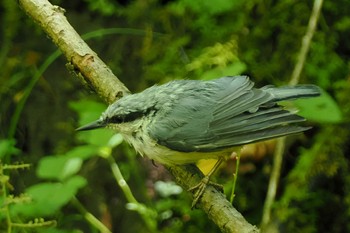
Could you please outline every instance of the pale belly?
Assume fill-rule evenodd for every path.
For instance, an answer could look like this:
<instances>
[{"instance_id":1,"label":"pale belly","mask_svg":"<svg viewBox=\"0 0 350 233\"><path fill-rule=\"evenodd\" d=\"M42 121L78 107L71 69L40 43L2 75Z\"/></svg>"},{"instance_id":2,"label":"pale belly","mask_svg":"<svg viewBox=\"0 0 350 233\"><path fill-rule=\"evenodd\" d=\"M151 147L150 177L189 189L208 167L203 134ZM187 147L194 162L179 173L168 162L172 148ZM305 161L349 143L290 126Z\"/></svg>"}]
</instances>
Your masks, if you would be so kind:
<instances>
[{"instance_id":1,"label":"pale belly","mask_svg":"<svg viewBox=\"0 0 350 233\"><path fill-rule=\"evenodd\" d=\"M137 139L131 136L123 135L124 139L130 143L135 149L138 152L143 156L147 156L150 159L158 162L163 164L172 165L179 165L184 164L195 163L199 160L204 159L218 159L221 157L230 157L231 153L236 151L240 149L240 147L236 148L232 148L226 149L222 151L208 152L182 152L171 150L163 146L158 144L150 138L146 136Z\"/></svg>"}]
</instances>

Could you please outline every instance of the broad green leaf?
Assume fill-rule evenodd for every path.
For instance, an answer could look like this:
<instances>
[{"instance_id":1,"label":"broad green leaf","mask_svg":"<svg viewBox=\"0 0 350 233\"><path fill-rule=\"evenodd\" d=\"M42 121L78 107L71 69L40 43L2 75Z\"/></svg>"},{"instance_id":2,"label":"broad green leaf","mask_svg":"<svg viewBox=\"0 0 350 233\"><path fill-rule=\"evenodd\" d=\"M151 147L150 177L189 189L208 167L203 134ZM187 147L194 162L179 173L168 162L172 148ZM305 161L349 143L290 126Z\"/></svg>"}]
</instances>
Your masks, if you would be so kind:
<instances>
[{"instance_id":1,"label":"broad green leaf","mask_svg":"<svg viewBox=\"0 0 350 233\"><path fill-rule=\"evenodd\" d=\"M80 158L71 158L67 156L63 155L59 156L50 156L42 158L39 162L37 170L37 176L41 178L60 180L61 181L75 174L80 170L82 163L83 160Z\"/></svg>"},{"instance_id":2,"label":"broad green leaf","mask_svg":"<svg viewBox=\"0 0 350 233\"><path fill-rule=\"evenodd\" d=\"M80 101L71 102L70 101L69 106L79 114L79 126L89 123L98 119L107 106L104 104L95 101L89 100L78 100Z\"/></svg>"},{"instance_id":3,"label":"broad green leaf","mask_svg":"<svg viewBox=\"0 0 350 233\"><path fill-rule=\"evenodd\" d=\"M69 103L70 107L74 110L79 114L79 126L81 126L96 120L98 119L107 106L104 104L95 101L87 100L82 100L78 101ZM105 129L99 129L95 130L89 131L76 132L78 139L83 142L94 145L101 146L107 145L109 140L115 132L111 130Z\"/></svg>"},{"instance_id":4,"label":"broad green leaf","mask_svg":"<svg viewBox=\"0 0 350 233\"><path fill-rule=\"evenodd\" d=\"M205 72L201 77L202 80L208 80L215 79L219 77L230 76L238 75L242 73L246 70L246 66L245 63L240 62L236 62L226 67L218 67L209 71Z\"/></svg>"},{"instance_id":5,"label":"broad green leaf","mask_svg":"<svg viewBox=\"0 0 350 233\"><path fill-rule=\"evenodd\" d=\"M96 155L98 155L99 151L99 147L92 145L86 145L77 147L69 151L64 155L54 155L45 157L40 160L38 164L37 173L38 177L46 179L53 179L62 181L71 176L76 174L80 169L84 160Z\"/></svg>"},{"instance_id":6,"label":"broad green leaf","mask_svg":"<svg viewBox=\"0 0 350 233\"><path fill-rule=\"evenodd\" d=\"M58 155L56 156L48 156L43 158L39 161L36 173L37 173L37 176L41 178L61 180L62 179L61 175L68 158L62 155Z\"/></svg>"},{"instance_id":7,"label":"broad green leaf","mask_svg":"<svg viewBox=\"0 0 350 233\"><path fill-rule=\"evenodd\" d=\"M110 139L108 143L108 146L113 148L114 147L115 147L122 143L123 141L123 136L122 138L121 134L114 134Z\"/></svg>"},{"instance_id":8,"label":"broad green leaf","mask_svg":"<svg viewBox=\"0 0 350 233\"><path fill-rule=\"evenodd\" d=\"M111 138L116 132L113 131L109 129L95 129L97 130L85 131L77 132L77 137L80 141L85 142L92 145L99 146L107 146Z\"/></svg>"},{"instance_id":9,"label":"broad green leaf","mask_svg":"<svg viewBox=\"0 0 350 233\"><path fill-rule=\"evenodd\" d=\"M90 100L81 100L72 102L69 103L70 108L71 108L77 112L80 116L81 121L82 120L86 120L85 124L86 123L93 120L98 119L98 118L102 112L106 109L107 106L105 104ZM85 119L81 119L82 115L83 115L87 118Z\"/></svg>"},{"instance_id":10,"label":"broad green leaf","mask_svg":"<svg viewBox=\"0 0 350 233\"><path fill-rule=\"evenodd\" d=\"M79 189L85 186L87 182L86 182L85 178L79 176L75 176L62 183L41 183L30 187L26 190L26 194L31 197L32 201L29 203L21 203L11 206L11 211L15 214L21 214L25 216L39 216L43 217L54 214L61 208L65 205L75 196Z\"/></svg>"},{"instance_id":11,"label":"broad green leaf","mask_svg":"<svg viewBox=\"0 0 350 233\"><path fill-rule=\"evenodd\" d=\"M294 103L299 110L298 114L306 118L306 119L322 123L338 123L342 121L342 113L338 105L330 95L323 90L320 97L304 99L299 99L294 101Z\"/></svg>"},{"instance_id":12,"label":"broad green leaf","mask_svg":"<svg viewBox=\"0 0 350 233\"><path fill-rule=\"evenodd\" d=\"M84 161L80 158L74 157L76 158L71 158L67 160L65 164L61 173L61 179L63 180L77 173L81 168L83 162Z\"/></svg>"},{"instance_id":13,"label":"broad green leaf","mask_svg":"<svg viewBox=\"0 0 350 233\"><path fill-rule=\"evenodd\" d=\"M70 158L80 158L84 160L96 155L97 155L98 151L99 151L99 147L94 145L84 145L82 146L78 146L72 149L66 153L66 157L67 156Z\"/></svg>"}]
</instances>

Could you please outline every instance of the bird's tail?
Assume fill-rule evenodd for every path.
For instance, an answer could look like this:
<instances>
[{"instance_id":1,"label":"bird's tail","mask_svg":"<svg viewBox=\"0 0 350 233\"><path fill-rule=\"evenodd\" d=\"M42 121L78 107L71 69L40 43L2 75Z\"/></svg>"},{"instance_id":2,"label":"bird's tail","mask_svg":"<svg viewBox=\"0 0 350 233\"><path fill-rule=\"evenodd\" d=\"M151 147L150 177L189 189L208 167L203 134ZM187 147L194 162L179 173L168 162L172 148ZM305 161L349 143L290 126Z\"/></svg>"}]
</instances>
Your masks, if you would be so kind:
<instances>
[{"instance_id":1,"label":"bird's tail","mask_svg":"<svg viewBox=\"0 0 350 233\"><path fill-rule=\"evenodd\" d=\"M266 91L270 93L274 97L272 101L275 102L286 100L291 100L301 98L315 97L320 95L321 93L320 88L314 85L308 84L305 84L301 85L291 86L279 87L275 87L267 86L263 88Z\"/></svg>"}]
</instances>

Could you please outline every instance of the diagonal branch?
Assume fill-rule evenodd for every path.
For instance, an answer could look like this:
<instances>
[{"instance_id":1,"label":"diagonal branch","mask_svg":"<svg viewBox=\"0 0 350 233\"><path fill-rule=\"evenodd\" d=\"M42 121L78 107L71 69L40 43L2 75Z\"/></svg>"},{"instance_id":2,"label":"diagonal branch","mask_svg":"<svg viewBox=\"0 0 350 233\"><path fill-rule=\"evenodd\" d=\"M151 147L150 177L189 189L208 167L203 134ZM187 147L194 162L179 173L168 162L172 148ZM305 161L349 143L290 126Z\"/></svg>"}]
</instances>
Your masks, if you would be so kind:
<instances>
[{"instance_id":1,"label":"diagonal branch","mask_svg":"<svg viewBox=\"0 0 350 233\"><path fill-rule=\"evenodd\" d=\"M128 89L121 83L107 66L87 44L82 39L72 26L68 22L64 14L65 10L58 6L54 6L46 0L26 0L22 1L19 1L21 7L47 34L65 56L68 61L71 65L72 69L82 81L98 94L102 98L107 102L110 103L114 102L117 98L129 93Z\"/></svg>"},{"instance_id":2,"label":"diagonal branch","mask_svg":"<svg viewBox=\"0 0 350 233\"><path fill-rule=\"evenodd\" d=\"M300 75L304 66L307 55L310 48L311 43L314 33L315 33L317 24L322 7L323 3L323 0L314 0L314 3L310 18L309 19L308 25L306 33L302 39L302 44L297 58L297 62L295 66L289 82L290 85L294 85L298 84L300 77Z\"/></svg>"},{"instance_id":3,"label":"diagonal branch","mask_svg":"<svg viewBox=\"0 0 350 233\"><path fill-rule=\"evenodd\" d=\"M129 94L128 90L117 78L107 66L97 55L81 38L69 23L64 15L64 9L52 5L46 0L19 0L19 3L22 8L47 34L62 52L70 64L76 76L80 78L83 83L86 84L108 103L110 103L123 96ZM248 223L244 218L226 199L222 193L209 186L205 191L198 205L201 208L207 213L209 218L220 228L222 232L242 233L260 232L257 228ZM203 176L197 167L189 165L190 166L183 166L169 167L168 170L172 173L179 184L186 189L198 183Z\"/></svg>"}]
</instances>

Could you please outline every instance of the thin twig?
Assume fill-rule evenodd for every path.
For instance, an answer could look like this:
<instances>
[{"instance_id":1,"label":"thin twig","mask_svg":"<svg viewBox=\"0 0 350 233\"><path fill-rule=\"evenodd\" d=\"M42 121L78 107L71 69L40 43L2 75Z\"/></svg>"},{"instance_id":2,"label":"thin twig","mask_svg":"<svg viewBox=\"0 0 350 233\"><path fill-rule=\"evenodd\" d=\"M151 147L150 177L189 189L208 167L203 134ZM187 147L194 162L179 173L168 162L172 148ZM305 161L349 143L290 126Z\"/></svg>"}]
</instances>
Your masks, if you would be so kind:
<instances>
[{"instance_id":1,"label":"thin twig","mask_svg":"<svg viewBox=\"0 0 350 233\"><path fill-rule=\"evenodd\" d=\"M71 201L71 202L79 211L86 220L88 222L102 233L111 233L111 230L110 230L99 220L85 208L83 204L82 205L78 199L74 197Z\"/></svg>"},{"instance_id":2,"label":"thin twig","mask_svg":"<svg viewBox=\"0 0 350 233\"><path fill-rule=\"evenodd\" d=\"M157 214L155 211L141 203L137 201L132 192L129 186L125 180L120 170L118 165L112 155L107 156L107 160L112 171L114 177L117 183L122 190L122 191L128 202L127 207L128 205L128 209L138 212L143 219L146 224L148 228L151 232L155 232L157 228L155 219L157 218Z\"/></svg>"},{"instance_id":3,"label":"thin twig","mask_svg":"<svg viewBox=\"0 0 350 233\"><path fill-rule=\"evenodd\" d=\"M230 199L230 201L232 204L235 196L235 189L238 177L239 168L240 164L241 150L237 150L239 151L236 154L236 158L235 156L236 162L234 177L232 188Z\"/></svg>"},{"instance_id":4,"label":"thin twig","mask_svg":"<svg viewBox=\"0 0 350 233\"><path fill-rule=\"evenodd\" d=\"M318 20L321 10L323 2L323 0L315 0L314 3L311 15L309 21L306 33L302 39L302 45L300 50L298 56L297 62L294 68L289 84L291 85L295 85L300 82L299 81L301 72L304 66L313 36L315 32Z\"/></svg>"},{"instance_id":5,"label":"thin twig","mask_svg":"<svg viewBox=\"0 0 350 233\"><path fill-rule=\"evenodd\" d=\"M282 163L283 161L283 153L284 155L286 137L282 137L277 140L276 148L275 151L274 156L273 165L269 181L269 184L267 193L263 209L263 214L262 218L261 227L262 233L267 228L265 227L269 224L271 217L271 215L272 205L275 199L277 189L279 181Z\"/></svg>"}]
</instances>

